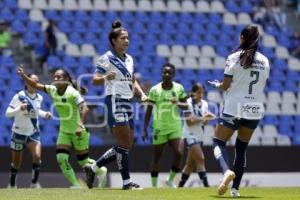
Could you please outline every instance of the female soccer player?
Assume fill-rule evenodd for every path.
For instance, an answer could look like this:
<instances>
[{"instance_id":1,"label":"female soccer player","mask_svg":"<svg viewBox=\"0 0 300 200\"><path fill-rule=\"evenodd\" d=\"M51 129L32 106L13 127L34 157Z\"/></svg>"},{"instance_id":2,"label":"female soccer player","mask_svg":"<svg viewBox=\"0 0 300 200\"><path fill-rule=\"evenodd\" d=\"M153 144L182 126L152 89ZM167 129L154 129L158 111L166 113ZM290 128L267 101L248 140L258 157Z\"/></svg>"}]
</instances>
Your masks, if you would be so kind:
<instances>
[{"instance_id":1,"label":"female soccer player","mask_svg":"<svg viewBox=\"0 0 300 200\"><path fill-rule=\"evenodd\" d=\"M133 76L133 60L131 56L126 53L129 45L129 40L128 31L123 27L121 22L117 20L112 23L112 29L109 35L109 41L112 49L100 56L96 64L96 69L93 78L93 85L105 85L105 95L106 93L105 101L108 111L108 123L117 142L117 146L113 147L103 154L90 169L90 178L86 185L92 187L94 179L94 173L98 167L101 167L115 160L116 160L122 177L124 190L141 188L138 184L131 182L129 171L129 151L133 143L133 112L131 100L132 100L135 89L140 95L142 101L146 101L147 97L142 90L140 86Z\"/></svg>"},{"instance_id":2,"label":"female soccer player","mask_svg":"<svg viewBox=\"0 0 300 200\"><path fill-rule=\"evenodd\" d=\"M203 183L204 187L209 187L209 184L207 178L203 152L202 148L203 142L203 128L207 123L207 122L216 116L208 111L208 103L204 100L202 98L204 94L204 87L199 83L197 83L192 86L191 94L190 92L191 97L187 101L189 107L184 113L184 117L185 117L183 126L184 140L185 145L188 150L186 161L182 174L181 179L178 186L183 187L193 170L194 164L198 174Z\"/></svg>"},{"instance_id":3,"label":"female soccer player","mask_svg":"<svg viewBox=\"0 0 300 200\"><path fill-rule=\"evenodd\" d=\"M30 87L30 85L26 84L25 89L20 91L14 96L9 105L6 111L6 117L14 117L14 122L12 128L12 134L10 147L12 151L12 159L10 171L10 179L9 188L17 188L16 181L17 174L22 162L23 152L25 145L29 150L32 156L32 178L30 188L39 188L41 187L38 181L40 169L41 161L41 149L40 136L39 123L38 118L41 117L48 119L52 118L51 117L51 113L41 110L41 104L44 98L39 94L37 93L35 88ZM29 74L28 77L30 77L34 82L38 82L39 80L38 76L34 74Z\"/></svg>"},{"instance_id":4,"label":"female soccer player","mask_svg":"<svg viewBox=\"0 0 300 200\"><path fill-rule=\"evenodd\" d=\"M224 74L224 78L223 82L214 81L208 82L221 90L225 91L224 108L218 124L216 128L213 142L214 150L214 154L222 169L224 176L218 188L218 194L223 195L227 191L229 183L233 181L231 192L231 195L235 197L240 195L238 190L244 170L246 166L246 149L253 133L264 113L263 102L262 96L270 71L268 59L256 50L258 49L259 34L257 26L253 25L248 25L241 31L239 39L239 46L236 52L230 55L227 59ZM238 135L235 146L235 157L233 167L233 171L229 169L228 157L225 146L227 142L233 134L236 129L238 131Z\"/></svg>"},{"instance_id":5,"label":"female soccer player","mask_svg":"<svg viewBox=\"0 0 300 200\"><path fill-rule=\"evenodd\" d=\"M175 73L175 69L174 65L168 63L163 65L162 74L162 82L159 83L151 88L149 94L149 102L146 110L144 122L143 137L144 141L148 139L148 133L147 129L153 111L153 125L152 123L153 130L152 132L154 149L152 162L151 165L151 179L153 187L157 187L160 160L164 149L167 143L171 146L174 153L174 160L166 183L168 187L177 187L173 180L180 169L180 163L183 152L182 137L182 125L180 117L180 109L187 109L187 105L186 102L187 96L182 85L173 81Z\"/></svg>"},{"instance_id":6,"label":"female soccer player","mask_svg":"<svg viewBox=\"0 0 300 200\"><path fill-rule=\"evenodd\" d=\"M74 149L80 166L85 167L93 161L88 157L89 139L89 133L84 125L88 111L87 105L81 95L86 92L86 88L78 88L76 83L73 81L68 72L63 69L56 70L53 79L54 80L53 85L45 85L35 81L26 75L23 68L19 67L17 71L20 76L25 82L28 85L33 88L46 92L52 99L59 116L60 122L60 127L57 141L56 152L56 157L61 170L64 175L71 185L71 188L81 188L80 183L76 177L75 173L69 162L69 156L71 149Z\"/></svg>"}]
</instances>

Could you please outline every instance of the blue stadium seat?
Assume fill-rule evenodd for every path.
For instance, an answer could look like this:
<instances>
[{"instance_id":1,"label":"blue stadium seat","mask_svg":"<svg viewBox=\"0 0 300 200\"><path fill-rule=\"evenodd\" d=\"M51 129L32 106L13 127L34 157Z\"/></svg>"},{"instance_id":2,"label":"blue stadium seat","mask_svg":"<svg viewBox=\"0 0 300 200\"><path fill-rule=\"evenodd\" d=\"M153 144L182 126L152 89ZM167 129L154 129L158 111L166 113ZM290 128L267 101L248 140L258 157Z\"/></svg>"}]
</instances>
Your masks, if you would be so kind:
<instances>
[{"instance_id":1,"label":"blue stadium seat","mask_svg":"<svg viewBox=\"0 0 300 200\"><path fill-rule=\"evenodd\" d=\"M90 146L98 146L103 145L103 142L101 138L99 138L101 137L96 135L90 134Z\"/></svg>"},{"instance_id":2,"label":"blue stadium seat","mask_svg":"<svg viewBox=\"0 0 300 200\"><path fill-rule=\"evenodd\" d=\"M48 20L52 20L56 22L60 20L61 19L57 11L55 10L46 10L44 11L44 15Z\"/></svg>"},{"instance_id":3,"label":"blue stadium seat","mask_svg":"<svg viewBox=\"0 0 300 200\"><path fill-rule=\"evenodd\" d=\"M252 3L251 5L250 1L241 1L240 8L240 10L241 12L252 13L254 9L253 8Z\"/></svg>"},{"instance_id":4,"label":"blue stadium seat","mask_svg":"<svg viewBox=\"0 0 300 200\"><path fill-rule=\"evenodd\" d=\"M278 120L277 116L273 115L267 115L265 116L264 117L264 121L263 119L264 124L263 125L267 124L268 125L273 125L277 126L279 124L279 120Z\"/></svg>"},{"instance_id":5,"label":"blue stadium seat","mask_svg":"<svg viewBox=\"0 0 300 200\"><path fill-rule=\"evenodd\" d=\"M119 19L118 13L114 11L106 11L105 16L105 21L107 21L111 23L112 22L118 19Z\"/></svg>"},{"instance_id":6,"label":"blue stadium seat","mask_svg":"<svg viewBox=\"0 0 300 200\"><path fill-rule=\"evenodd\" d=\"M75 21L73 24L73 31L79 33L81 33L82 34L87 32L87 29L84 23L80 21Z\"/></svg>"},{"instance_id":7,"label":"blue stadium seat","mask_svg":"<svg viewBox=\"0 0 300 200\"><path fill-rule=\"evenodd\" d=\"M201 26L209 23L208 17L203 13L199 12L197 12L194 17L194 21L195 25L197 24L201 25Z\"/></svg>"},{"instance_id":8,"label":"blue stadium seat","mask_svg":"<svg viewBox=\"0 0 300 200\"><path fill-rule=\"evenodd\" d=\"M158 23L162 22L160 21L154 21L150 20L150 19L146 12L138 11L135 13L135 19L146 24L154 22L155 23L159 22Z\"/></svg>"},{"instance_id":9,"label":"blue stadium seat","mask_svg":"<svg viewBox=\"0 0 300 200\"><path fill-rule=\"evenodd\" d=\"M38 41L37 37L34 32L30 32L32 31L24 33L23 38L25 47L26 46L32 46L36 45Z\"/></svg>"},{"instance_id":10,"label":"blue stadium seat","mask_svg":"<svg viewBox=\"0 0 300 200\"><path fill-rule=\"evenodd\" d=\"M85 35L84 33L83 43L85 43L92 44L96 46L96 45L100 44L99 40L96 35L97 34L95 34L92 32L88 31Z\"/></svg>"},{"instance_id":11,"label":"blue stadium seat","mask_svg":"<svg viewBox=\"0 0 300 200\"><path fill-rule=\"evenodd\" d=\"M177 24L178 22L178 17L176 13L172 12L166 12L164 18L164 23L168 23ZM178 23L181 24L186 22L180 22L182 23Z\"/></svg>"},{"instance_id":12,"label":"blue stadium seat","mask_svg":"<svg viewBox=\"0 0 300 200\"><path fill-rule=\"evenodd\" d=\"M71 26L69 22L65 20L62 20L58 22L57 26L59 29L61 31L67 34L71 33L73 31Z\"/></svg>"},{"instance_id":13,"label":"blue stadium seat","mask_svg":"<svg viewBox=\"0 0 300 200\"><path fill-rule=\"evenodd\" d=\"M210 13L208 17L208 19L210 23L207 25L215 24L213 25L218 25L223 23L223 20L220 14L216 13Z\"/></svg>"},{"instance_id":14,"label":"blue stadium seat","mask_svg":"<svg viewBox=\"0 0 300 200\"><path fill-rule=\"evenodd\" d=\"M34 21L29 21L27 25L27 29L31 31L31 32L38 33L42 31L41 28L40 24L38 23L40 22Z\"/></svg>"},{"instance_id":15,"label":"blue stadium seat","mask_svg":"<svg viewBox=\"0 0 300 200\"><path fill-rule=\"evenodd\" d=\"M27 31L27 30L24 23L22 21L18 20L14 20L11 25L11 30L13 33L17 33L22 34L26 31Z\"/></svg>"},{"instance_id":16,"label":"blue stadium seat","mask_svg":"<svg viewBox=\"0 0 300 200\"><path fill-rule=\"evenodd\" d=\"M151 12L150 15L150 19L148 19L152 22L161 23L161 25L164 21L163 22L163 17L161 13L159 12Z\"/></svg>"},{"instance_id":17,"label":"blue stadium seat","mask_svg":"<svg viewBox=\"0 0 300 200\"><path fill-rule=\"evenodd\" d=\"M4 6L5 6L13 10L15 10L19 7L18 6L17 0L4 0L3 2Z\"/></svg>"},{"instance_id":18,"label":"blue stadium seat","mask_svg":"<svg viewBox=\"0 0 300 200\"><path fill-rule=\"evenodd\" d=\"M83 40L81 34L77 32L74 32L70 33L69 37L69 41L75 44L79 45L83 44Z\"/></svg>"},{"instance_id":19,"label":"blue stadium seat","mask_svg":"<svg viewBox=\"0 0 300 200\"><path fill-rule=\"evenodd\" d=\"M98 21L96 22L101 22L105 21L105 18L103 13L99 11L95 10L94 10L90 12L90 16L91 20Z\"/></svg>"},{"instance_id":20,"label":"blue stadium seat","mask_svg":"<svg viewBox=\"0 0 300 200\"><path fill-rule=\"evenodd\" d=\"M178 14L179 16L179 21L183 23L187 23L193 25L194 25L194 19L191 13L183 12L182 12Z\"/></svg>"},{"instance_id":21,"label":"blue stadium seat","mask_svg":"<svg viewBox=\"0 0 300 200\"><path fill-rule=\"evenodd\" d=\"M1 21L5 21L9 23L14 20L14 15L12 11L7 7L6 7L0 10L0 19Z\"/></svg>"},{"instance_id":22,"label":"blue stadium seat","mask_svg":"<svg viewBox=\"0 0 300 200\"><path fill-rule=\"evenodd\" d=\"M50 55L49 57L48 55L47 62L48 67L52 69L62 67L62 63L58 56L52 55Z\"/></svg>"},{"instance_id":23,"label":"blue stadium seat","mask_svg":"<svg viewBox=\"0 0 300 200\"><path fill-rule=\"evenodd\" d=\"M62 20L70 22L74 22L75 18L73 11L67 10L62 10L60 14L61 21Z\"/></svg>"},{"instance_id":24,"label":"blue stadium seat","mask_svg":"<svg viewBox=\"0 0 300 200\"><path fill-rule=\"evenodd\" d=\"M226 0L225 7L229 12L236 13L240 12L240 9L238 5L235 1L231 0L227 1Z\"/></svg>"},{"instance_id":25,"label":"blue stadium seat","mask_svg":"<svg viewBox=\"0 0 300 200\"><path fill-rule=\"evenodd\" d=\"M134 15L133 12L127 11L122 11L120 14L120 19L124 20L126 23L133 23L137 20L136 19Z\"/></svg>"},{"instance_id":26,"label":"blue stadium seat","mask_svg":"<svg viewBox=\"0 0 300 200\"><path fill-rule=\"evenodd\" d=\"M295 81L287 80L289 81L285 81L284 84L284 90L287 91L296 92L294 93L299 92L298 83L299 82Z\"/></svg>"},{"instance_id":27,"label":"blue stadium seat","mask_svg":"<svg viewBox=\"0 0 300 200\"><path fill-rule=\"evenodd\" d=\"M85 11L81 10L77 10L75 13L75 20L78 21L88 22L93 18L90 18L89 14Z\"/></svg>"},{"instance_id":28,"label":"blue stadium seat","mask_svg":"<svg viewBox=\"0 0 300 200\"><path fill-rule=\"evenodd\" d=\"M15 20L28 21L29 19L28 12L26 10L18 9L17 9L15 13Z\"/></svg>"}]
</instances>

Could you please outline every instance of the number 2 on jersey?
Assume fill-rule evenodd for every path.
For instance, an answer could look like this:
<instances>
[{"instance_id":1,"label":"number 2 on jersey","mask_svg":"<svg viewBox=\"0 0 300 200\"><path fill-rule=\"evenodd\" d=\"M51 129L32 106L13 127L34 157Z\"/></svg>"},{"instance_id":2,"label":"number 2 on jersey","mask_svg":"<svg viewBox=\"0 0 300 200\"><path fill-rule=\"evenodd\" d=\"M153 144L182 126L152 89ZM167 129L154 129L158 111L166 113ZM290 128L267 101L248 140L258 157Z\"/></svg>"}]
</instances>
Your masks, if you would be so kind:
<instances>
[{"instance_id":1,"label":"number 2 on jersey","mask_svg":"<svg viewBox=\"0 0 300 200\"><path fill-rule=\"evenodd\" d=\"M255 77L255 79L254 80L250 82L249 87L248 93L251 94L252 94L252 89L253 85L257 83L259 78L259 72L257 71L251 71L250 73L250 77Z\"/></svg>"}]
</instances>

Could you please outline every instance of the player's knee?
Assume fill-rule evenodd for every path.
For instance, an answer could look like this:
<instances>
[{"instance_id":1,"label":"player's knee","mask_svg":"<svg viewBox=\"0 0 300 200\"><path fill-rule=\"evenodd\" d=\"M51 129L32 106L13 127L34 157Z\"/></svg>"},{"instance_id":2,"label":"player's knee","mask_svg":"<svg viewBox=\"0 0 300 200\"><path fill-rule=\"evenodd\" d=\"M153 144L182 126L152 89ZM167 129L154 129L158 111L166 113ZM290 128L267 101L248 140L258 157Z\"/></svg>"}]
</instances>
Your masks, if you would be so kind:
<instances>
[{"instance_id":1,"label":"player's knee","mask_svg":"<svg viewBox=\"0 0 300 200\"><path fill-rule=\"evenodd\" d=\"M87 164L89 163L89 158L88 153L84 153L84 154L77 155L77 160L80 166L83 167Z\"/></svg>"},{"instance_id":2,"label":"player's knee","mask_svg":"<svg viewBox=\"0 0 300 200\"><path fill-rule=\"evenodd\" d=\"M57 149L56 152L56 158L59 165L63 164L64 163L68 162L69 156L69 151L62 149Z\"/></svg>"}]
</instances>

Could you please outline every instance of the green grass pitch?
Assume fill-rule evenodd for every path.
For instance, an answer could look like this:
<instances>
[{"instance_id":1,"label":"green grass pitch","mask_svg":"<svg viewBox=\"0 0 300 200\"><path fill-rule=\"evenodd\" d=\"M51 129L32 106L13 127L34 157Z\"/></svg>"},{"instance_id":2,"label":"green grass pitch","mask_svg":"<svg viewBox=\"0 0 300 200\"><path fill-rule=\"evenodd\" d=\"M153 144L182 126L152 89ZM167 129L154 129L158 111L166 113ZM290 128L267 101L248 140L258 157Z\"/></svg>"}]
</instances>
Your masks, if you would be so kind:
<instances>
[{"instance_id":1,"label":"green grass pitch","mask_svg":"<svg viewBox=\"0 0 300 200\"><path fill-rule=\"evenodd\" d=\"M113 200L195 200L218 199L233 199L231 198L228 191L224 196L218 196L216 193L216 188L207 188L192 189L188 188L178 189L149 189L130 191L123 191L119 189L94 189L90 190L86 189L64 189L52 188L50 189L0 189L0 199L3 200L100 200L104 199ZM293 187L287 188L264 188L250 187L241 189L241 195L240 199L267 199L290 200L300 199L300 188Z\"/></svg>"}]
</instances>

